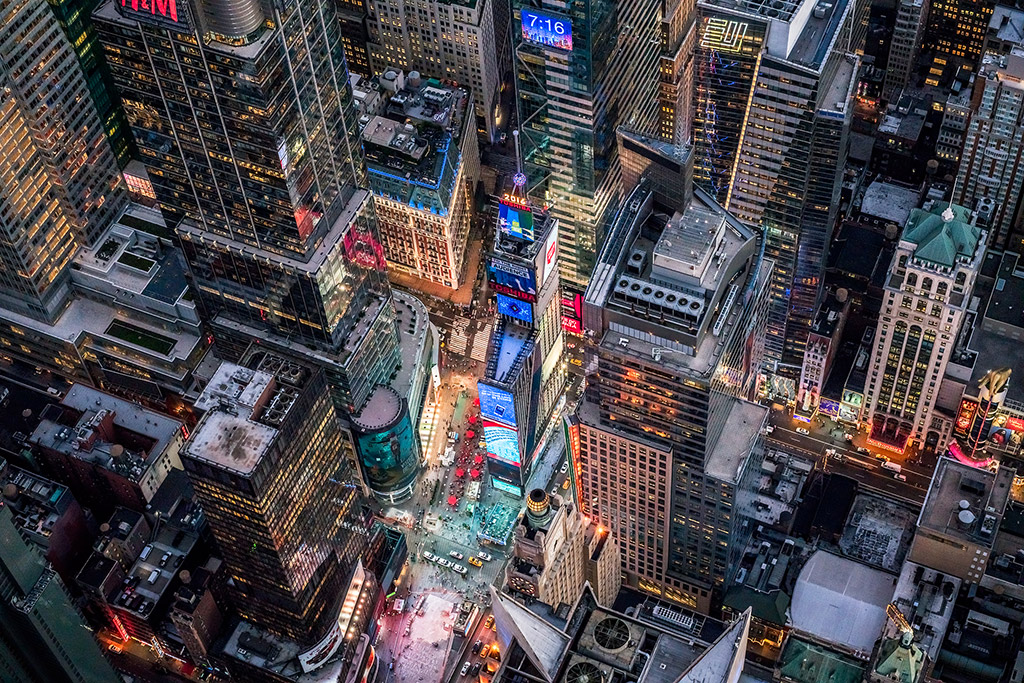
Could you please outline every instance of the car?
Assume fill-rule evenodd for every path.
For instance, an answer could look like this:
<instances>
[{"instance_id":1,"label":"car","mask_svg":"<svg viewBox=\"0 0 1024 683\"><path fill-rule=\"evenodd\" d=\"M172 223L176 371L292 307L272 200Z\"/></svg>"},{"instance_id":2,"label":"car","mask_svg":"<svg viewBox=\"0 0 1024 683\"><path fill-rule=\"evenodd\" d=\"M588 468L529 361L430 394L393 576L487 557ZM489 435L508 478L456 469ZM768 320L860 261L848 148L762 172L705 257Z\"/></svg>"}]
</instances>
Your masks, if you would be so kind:
<instances>
[{"instance_id":1,"label":"car","mask_svg":"<svg viewBox=\"0 0 1024 683\"><path fill-rule=\"evenodd\" d=\"M494 623L494 618L493 614L489 615L485 621L484 627L488 629L493 629Z\"/></svg>"},{"instance_id":2,"label":"car","mask_svg":"<svg viewBox=\"0 0 1024 683\"><path fill-rule=\"evenodd\" d=\"M857 447L855 451L859 454L870 454L870 452L867 448L863 447Z\"/></svg>"},{"instance_id":3,"label":"car","mask_svg":"<svg viewBox=\"0 0 1024 683\"><path fill-rule=\"evenodd\" d=\"M875 453L874 456L875 458L883 463L889 462L889 458L884 455Z\"/></svg>"},{"instance_id":4,"label":"car","mask_svg":"<svg viewBox=\"0 0 1024 683\"><path fill-rule=\"evenodd\" d=\"M461 560L464 559L464 555L461 553L454 550L453 550L449 552L449 556L457 560Z\"/></svg>"},{"instance_id":5,"label":"car","mask_svg":"<svg viewBox=\"0 0 1024 683\"><path fill-rule=\"evenodd\" d=\"M490 561L494 558L487 552L481 550L477 553L477 557L485 561Z\"/></svg>"},{"instance_id":6,"label":"car","mask_svg":"<svg viewBox=\"0 0 1024 683\"><path fill-rule=\"evenodd\" d=\"M108 650L112 653L117 654L122 654L123 650L118 644L114 643L110 643L108 646Z\"/></svg>"},{"instance_id":7,"label":"car","mask_svg":"<svg viewBox=\"0 0 1024 683\"><path fill-rule=\"evenodd\" d=\"M449 568L452 567L452 563L448 560L444 558L437 558L436 562L443 567Z\"/></svg>"},{"instance_id":8,"label":"car","mask_svg":"<svg viewBox=\"0 0 1024 683\"><path fill-rule=\"evenodd\" d=\"M423 552L423 556L426 560L431 561L435 561L439 558L433 554L427 551Z\"/></svg>"},{"instance_id":9,"label":"car","mask_svg":"<svg viewBox=\"0 0 1024 683\"><path fill-rule=\"evenodd\" d=\"M460 672L460 676L466 676L469 670L471 665L469 662L465 662L462 667Z\"/></svg>"},{"instance_id":10,"label":"car","mask_svg":"<svg viewBox=\"0 0 1024 683\"><path fill-rule=\"evenodd\" d=\"M471 667L470 674L472 676L477 676L481 668L481 663L477 662Z\"/></svg>"},{"instance_id":11,"label":"car","mask_svg":"<svg viewBox=\"0 0 1024 683\"><path fill-rule=\"evenodd\" d=\"M481 439L479 442L479 447L482 449L486 449L487 445L485 439Z\"/></svg>"},{"instance_id":12,"label":"car","mask_svg":"<svg viewBox=\"0 0 1024 683\"><path fill-rule=\"evenodd\" d=\"M51 387L47 389L47 393L58 398L63 398L64 394L59 390L55 388Z\"/></svg>"},{"instance_id":13,"label":"car","mask_svg":"<svg viewBox=\"0 0 1024 683\"><path fill-rule=\"evenodd\" d=\"M811 433L807 429L802 427L798 427L795 431L800 434L804 435L808 435Z\"/></svg>"},{"instance_id":14,"label":"car","mask_svg":"<svg viewBox=\"0 0 1024 683\"><path fill-rule=\"evenodd\" d=\"M473 566L478 567L482 567L483 565L482 561L479 558L473 557L468 558L468 563Z\"/></svg>"},{"instance_id":15,"label":"car","mask_svg":"<svg viewBox=\"0 0 1024 683\"><path fill-rule=\"evenodd\" d=\"M564 461L560 469L560 474L565 474L568 470L568 465L569 467L568 461Z\"/></svg>"},{"instance_id":16,"label":"car","mask_svg":"<svg viewBox=\"0 0 1024 683\"><path fill-rule=\"evenodd\" d=\"M450 431L447 435L450 440L457 442L459 438L459 436L458 432L454 431Z\"/></svg>"},{"instance_id":17,"label":"car","mask_svg":"<svg viewBox=\"0 0 1024 683\"><path fill-rule=\"evenodd\" d=\"M894 478L901 481L906 481L907 479L906 475L899 473L895 473Z\"/></svg>"},{"instance_id":18,"label":"car","mask_svg":"<svg viewBox=\"0 0 1024 683\"><path fill-rule=\"evenodd\" d=\"M550 492L551 497L559 493L559 487L555 486Z\"/></svg>"},{"instance_id":19,"label":"car","mask_svg":"<svg viewBox=\"0 0 1024 683\"><path fill-rule=\"evenodd\" d=\"M479 653L483 645L483 644L481 640L477 640L474 644L472 648L472 652L474 655Z\"/></svg>"},{"instance_id":20,"label":"car","mask_svg":"<svg viewBox=\"0 0 1024 683\"><path fill-rule=\"evenodd\" d=\"M570 481L567 477L563 483L562 488L563 489L568 489L570 485Z\"/></svg>"},{"instance_id":21,"label":"car","mask_svg":"<svg viewBox=\"0 0 1024 683\"><path fill-rule=\"evenodd\" d=\"M467 573L468 569L464 566L460 564L453 564L452 569L458 573L463 575Z\"/></svg>"},{"instance_id":22,"label":"car","mask_svg":"<svg viewBox=\"0 0 1024 683\"><path fill-rule=\"evenodd\" d=\"M764 429L764 433L766 434L770 434L774 431L775 427L772 425L767 425Z\"/></svg>"}]
</instances>

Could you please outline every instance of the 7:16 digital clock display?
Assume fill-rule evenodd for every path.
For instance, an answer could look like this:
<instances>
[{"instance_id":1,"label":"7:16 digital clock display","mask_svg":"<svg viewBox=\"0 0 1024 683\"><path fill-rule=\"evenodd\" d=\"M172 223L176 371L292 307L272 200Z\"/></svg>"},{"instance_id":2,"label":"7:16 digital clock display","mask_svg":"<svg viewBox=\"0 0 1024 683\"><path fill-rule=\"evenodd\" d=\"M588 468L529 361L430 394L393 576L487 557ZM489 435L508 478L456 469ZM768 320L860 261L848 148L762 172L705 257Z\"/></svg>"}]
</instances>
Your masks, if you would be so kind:
<instances>
[{"instance_id":1,"label":"7:16 digital clock display","mask_svg":"<svg viewBox=\"0 0 1024 683\"><path fill-rule=\"evenodd\" d=\"M522 8L521 13L522 36L524 41L536 44L568 51L572 51L572 28L570 20L562 17L530 9Z\"/></svg>"}]
</instances>

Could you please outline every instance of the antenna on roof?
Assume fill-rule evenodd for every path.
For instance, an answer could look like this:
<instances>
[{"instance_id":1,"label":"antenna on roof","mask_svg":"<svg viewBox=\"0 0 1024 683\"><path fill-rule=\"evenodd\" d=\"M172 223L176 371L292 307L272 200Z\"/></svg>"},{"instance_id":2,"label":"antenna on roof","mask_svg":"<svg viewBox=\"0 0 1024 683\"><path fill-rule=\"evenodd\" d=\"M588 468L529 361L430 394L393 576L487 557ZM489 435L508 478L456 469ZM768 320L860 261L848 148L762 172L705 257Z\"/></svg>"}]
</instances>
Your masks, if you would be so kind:
<instances>
[{"instance_id":1,"label":"antenna on roof","mask_svg":"<svg viewBox=\"0 0 1024 683\"><path fill-rule=\"evenodd\" d=\"M942 214L942 218L945 223L954 220L955 216L954 212L952 208L954 199L958 184L959 179L959 175L957 175L951 195L949 203L946 209Z\"/></svg>"},{"instance_id":2,"label":"antenna on roof","mask_svg":"<svg viewBox=\"0 0 1024 683\"><path fill-rule=\"evenodd\" d=\"M525 187L528 179L522 169L522 156L519 138L520 132L518 128L512 131L516 155L517 171L513 178L513 194L516 195L526 196Z\"/></svg>"}]
</instances>

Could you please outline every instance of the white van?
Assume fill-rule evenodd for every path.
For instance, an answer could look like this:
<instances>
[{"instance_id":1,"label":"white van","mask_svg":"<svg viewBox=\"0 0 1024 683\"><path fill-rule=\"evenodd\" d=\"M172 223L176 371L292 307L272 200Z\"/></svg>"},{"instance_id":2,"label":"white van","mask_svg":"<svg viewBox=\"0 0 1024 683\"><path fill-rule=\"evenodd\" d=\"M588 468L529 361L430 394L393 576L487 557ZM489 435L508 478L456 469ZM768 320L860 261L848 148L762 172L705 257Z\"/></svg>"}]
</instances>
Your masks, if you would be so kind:
<instances>
[{"instance_id":1,"label":"white van","mask_svg":"<svg viewBox=\"0 0 1024 683\"><path fill-rule=\"evenodd\" d=\"M881 464L881 468L891 471L895 473L900 473L902 468L899 464L890 461L886 461Z\"/></svg>"}]
</instances>

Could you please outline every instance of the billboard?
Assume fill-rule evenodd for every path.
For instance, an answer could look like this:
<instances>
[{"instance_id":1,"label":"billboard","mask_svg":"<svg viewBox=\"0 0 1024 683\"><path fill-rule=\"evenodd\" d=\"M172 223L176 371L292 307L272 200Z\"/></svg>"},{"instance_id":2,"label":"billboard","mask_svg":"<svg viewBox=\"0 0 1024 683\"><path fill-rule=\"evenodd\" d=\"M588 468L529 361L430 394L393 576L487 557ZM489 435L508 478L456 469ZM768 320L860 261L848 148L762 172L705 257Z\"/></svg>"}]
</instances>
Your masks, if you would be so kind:
<instances>
[{"instance_id":1,"label":"billboard","mask_svg":"<svg viewBox=\"0 0 1024 683\"><path fill-rule=\"evenodd\" d=\"M521 488L497 478L493 477L492 476L491 481L492 486L496 489L512 495L516 497L522 497L523 493Z\"/></svg>"},{"instance_id":2,"label":"billboard","mask_svg":"<svg viewBox=\"0 0 1024 683\"><path fill-rule=\"evenodd\" d=\"M488 278L491 285L496 291L531 303L536 301L536 285L535 276L532 270L523 266L492 257L488 263Z\"/></svg>"},{"instance_id":3,"label":"billboard","mask_svg":"<svg viewBox=\"0 0 1024 683\"><path fill-rule=\"evenodd\" d=\"M960 436L966 436L972 426L980 404L975 400L965 399L961 402L954 425L954 432Z\"/></svg>"},{"instance_id":4,"label":"billboard","mask_svg":"<svg viewBox=\"0 0 1024 683\"><path fill-rule=\"evenodd\" d=\"M522 302L503 294L497 293L497 308L499 313L515 318L528 324L532 324L533 320L531 306L529 303Z\"/></svg>"},{"instance_id":5,"label":"billboard","mask_svg":"<svg viewBox=\"0 0 1024 683\"><path fill-rule=\"evenodd\" d=\"M498 226L503 234L534 242L534 229L533 214L529 207L514 205L502 200L499 204L499 211Z\"/></svg>"},{"instance_id":6,"label":"billboard","mask_svg":"<svg viewBox=\"0 0 1024 683\"><path fill-rule=\"evenodd\" d=\"M561 317L562 327L564 331L576 334L583 334L583 319L582 315L583 305L583 296L580 294L568 294L562 298L562 306Z\"/></svg>"},{"instance_id":7,"label":"billboard","mask_svg":"<svg viewBox=\"0 0 1024 683\"><path fill-rule=\"evenodd\" d=\"M519 449L518 434L516 429L485 419L483 425L488 455L492 458L517 467L521 467L521 455Z\"/></svg>"},{"instance_id":8,"label":"billboard","mask_svg":"<svg viewBox=\"0 0 1024 683\"><path fill-rule=\"evenodd\" d=\"M557 226L552 227L545 241L540 263L538 268L539 272L539 286L543 287L549 277L556 275L558 244L557 238L558 234Z\"/></svg>"},{"instance_id":9,"label":"billboard","mask_svg":"<svg viewBox=\"0 0 1024 683\"><path fill-rule=\"evenodd\" d=\"M512 427L517 426L513 396L507 391L478 382L478 393L480 404L480 412L483 417L501 422Z\"/></svg>"},{"instance_id":10,"label":"billboard","mask_svg":"<svg viewBox=\"0 0 1024 683\"><path fill-rule=\"evenodd\" d=\"M572 27L569 19L556 15L531 9L523 8L521 12L521 19L522 37L524 41L535 44L568 51L572 51Z\"/></svg>"},{"instance_id":11,"label":"billboard","mask_svg":"<svg viewBox=\"0 0 1024 683\"><path fill-rule=\"evenodd\" d=\"M839 402L832 399L821 398L819 404L819 411L824 414L834 417L838 417L840 407Z\"/></svg>"},{"instance_id":12,"label":"billboard","mask_svg":"<svg viewBox=\"0 0 1024 683\"><path fill-rule=\"evenodd\" d=\"M188 14L184 2L179 6L178 0L119 0L120 13L127 18L160 25L171 28L189 27Z\"/></svg>"}]
</instances>

